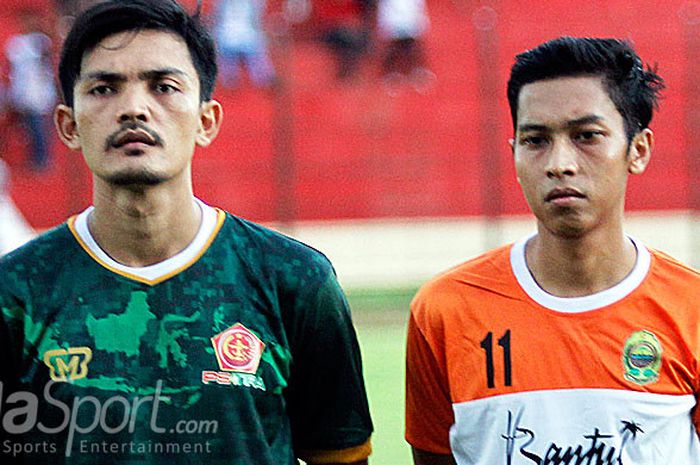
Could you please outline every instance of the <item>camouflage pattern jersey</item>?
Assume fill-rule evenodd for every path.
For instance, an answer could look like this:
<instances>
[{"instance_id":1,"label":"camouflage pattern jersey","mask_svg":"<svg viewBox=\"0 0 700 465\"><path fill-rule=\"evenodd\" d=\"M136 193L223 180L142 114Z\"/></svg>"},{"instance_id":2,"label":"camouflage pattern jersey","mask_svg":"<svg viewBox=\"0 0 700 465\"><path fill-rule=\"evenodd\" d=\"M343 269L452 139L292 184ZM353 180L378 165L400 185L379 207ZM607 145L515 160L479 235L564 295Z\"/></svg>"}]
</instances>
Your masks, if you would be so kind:
<instances>
[{"instance_id":1,"label":"camouflage pattern jersey","mask_svg":"<svg viewBox=\"0 0 700 465\"><path fill-rule=\"evenodd\" d=\"M368 456L372 428L362 376L360 355L347 304L329 261L320 253L292 239L201 203L204 223L192 244L178 255L159 264L142 268L128 268L112 260L93 240L86 224L91 208L0 260L0 384L0 463L100 464L105 463L191 463L271 465L297 464L296 457L352 460Z\"/></svg>"}]
</instances>

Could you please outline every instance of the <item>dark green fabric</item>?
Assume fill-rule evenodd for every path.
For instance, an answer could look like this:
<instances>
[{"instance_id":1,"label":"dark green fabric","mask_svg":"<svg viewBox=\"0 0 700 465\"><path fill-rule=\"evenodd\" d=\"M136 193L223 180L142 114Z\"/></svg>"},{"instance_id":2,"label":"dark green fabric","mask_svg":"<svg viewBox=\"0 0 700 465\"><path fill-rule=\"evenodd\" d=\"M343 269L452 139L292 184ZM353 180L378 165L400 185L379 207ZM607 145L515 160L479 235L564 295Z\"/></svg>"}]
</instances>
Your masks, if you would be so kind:
<instances>
[{"instance_id":1,"label":"dark green fabric","mask_svg":"<svg viewBox=\"0 0 700 465\"><path fill-rule=\"evenodd\" d=\"M340 449L364 444L372 430L362 375L359 350L347 303L328 260L309 246L228 214L223 227L205 254L189 268L153 287L114 273L97 263L81 248L65 224L53 230L0 260L0 349L2 358L0 420L26 426L32 422L17 409L32 402L24 392L33 392L40 403L36 421L48 427L59 427L65 418L75 414L79 426L89 430L97 409L106 412L94 431L69 435L72 421L59 432L42 433L36 424L25 434L8 434L6 424L1 428L0 463L12 463L11 448L26 445L20 456L28 463L78 464L113 463L191 463L280 465L296 463L294 449ZM266 344L256 374L233 373L231 384L202 383L202 371L221 372L211 338L239 322ZM66 382L51 382L44 355L49 350L89 347L92 352L87 377ZM179 434L173 429L201 427L203 431ZM70 458L64 453L68 443L72 444ZM217 432L212 431L211 420L217 421ZM62 359L69 366L70 354Z\"/></svg>"}]
</instances>

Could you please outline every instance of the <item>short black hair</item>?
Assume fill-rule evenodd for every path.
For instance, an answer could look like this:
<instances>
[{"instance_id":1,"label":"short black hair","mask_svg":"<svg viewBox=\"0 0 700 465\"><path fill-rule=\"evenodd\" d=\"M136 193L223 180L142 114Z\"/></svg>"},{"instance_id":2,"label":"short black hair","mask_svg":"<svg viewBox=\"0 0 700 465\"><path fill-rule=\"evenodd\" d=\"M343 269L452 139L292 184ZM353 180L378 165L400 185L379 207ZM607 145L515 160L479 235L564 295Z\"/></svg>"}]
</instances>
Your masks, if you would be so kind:
<instances>
[{"instance_id":1,"label":"short black hair","mask_svg":"<svg viewBox=\"0 0 700 465\"><path fill-rule=\"evenodd\" d=\"M200 81L200 101L207 101L212 98L217 72L215 43L212 37L200 19L200 1L196 13L190 15L177 0L108 0L96 4L78 15L64 43L59 64L59 78L64 101L68 105L72 107L74 102L74 85L80 74L82 61L86 53L90 52L105 38L121 32L145 30L161 30L179 35L186 44Z\"/></svg>"},{"instance_id":2,"label":"short black hair","mask_svg":"<svg viewBox=\"0 0 700 465\"><path fill-rule=\"evenodd\" d=\"M665 86L662 78L656 73L656 69L644 64L629 42L612 38L587 38L561 37L547 42L516 56L508 84L507 91L514 131L517 131L518 100L522 86L538 81L562 77L583 76L600 76L609 96L624 120L626 134L629 141L640 131L648 126L652 118L654 109L658 108L659 93Z\"/></svg>"}]
</instances>

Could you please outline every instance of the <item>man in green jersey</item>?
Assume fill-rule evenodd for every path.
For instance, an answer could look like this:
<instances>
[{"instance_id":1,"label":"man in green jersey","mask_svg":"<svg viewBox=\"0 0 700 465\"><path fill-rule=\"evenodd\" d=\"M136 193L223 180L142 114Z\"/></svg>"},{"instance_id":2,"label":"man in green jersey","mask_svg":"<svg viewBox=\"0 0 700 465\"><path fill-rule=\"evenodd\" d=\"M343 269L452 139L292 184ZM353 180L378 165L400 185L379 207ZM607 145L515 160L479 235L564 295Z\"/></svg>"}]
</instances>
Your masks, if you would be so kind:
<instances>
[{"instance_id":1,"label":"man in green jersey","mask_svg":"<svg viewBox=\"0 0 700 465\"><path fill-rule=\"evenodd\" d=\"M328 259L308 246L211 207L192 196L191 165L195 146L207 147L217 135L222 121L222 106L211 97L217 71L213 42L196 15L190 17L175 0L114 0L102 2L78 16L64 45L59 72L65 102L56 108L55 120L61 140L71 149L82 153L94 177L93 206L5 257L0 263L0 463L100 464L105 463L195 463L245 465L288 465L301 459L310 464L367 463L372 428L361 370L361 359L347 304Z\"/></svg>"}]
</instances>

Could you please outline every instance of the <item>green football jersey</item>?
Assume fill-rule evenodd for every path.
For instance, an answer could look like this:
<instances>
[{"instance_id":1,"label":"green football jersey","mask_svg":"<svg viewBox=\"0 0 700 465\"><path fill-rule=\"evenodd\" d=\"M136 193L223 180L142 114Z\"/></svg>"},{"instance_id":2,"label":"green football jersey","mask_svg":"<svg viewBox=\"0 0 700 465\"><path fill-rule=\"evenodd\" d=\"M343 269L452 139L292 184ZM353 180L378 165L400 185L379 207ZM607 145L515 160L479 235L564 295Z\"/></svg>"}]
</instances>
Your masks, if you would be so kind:
<instances>
[{"instance_id":1,"label":"green football jersey","mask_svg":"<svg viewBox=\"0 0 700 465\"><path fill-rule=\"evenodd\" d=\"M93 242L87 231L87 211L0 260L0 352L3 361L0 373L0 463L102 464L107 463L191 463L271 465L295 464L308 453L353 453L367 456L372 428L362 374L360 354L347 303L328 260L318 251L280 234L204 205L210 223L184 252L161 264L134 270L115 263Z\"/></svg>"}]
</instances>

